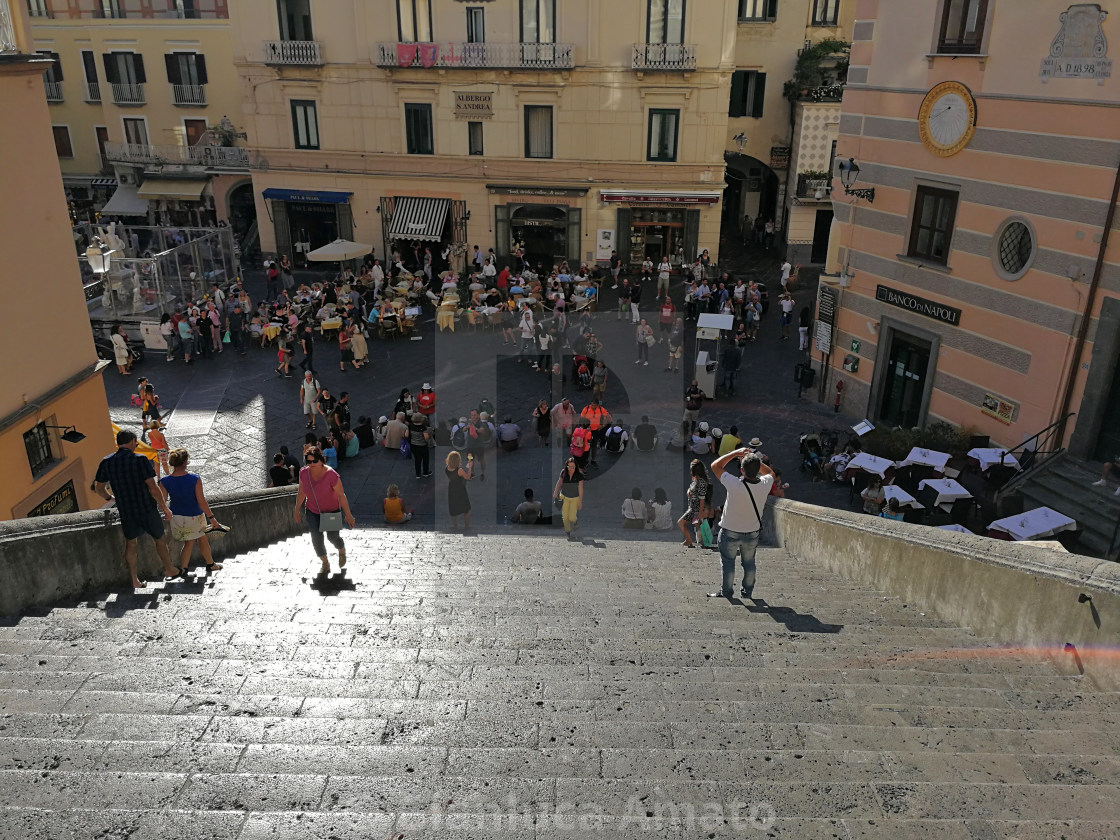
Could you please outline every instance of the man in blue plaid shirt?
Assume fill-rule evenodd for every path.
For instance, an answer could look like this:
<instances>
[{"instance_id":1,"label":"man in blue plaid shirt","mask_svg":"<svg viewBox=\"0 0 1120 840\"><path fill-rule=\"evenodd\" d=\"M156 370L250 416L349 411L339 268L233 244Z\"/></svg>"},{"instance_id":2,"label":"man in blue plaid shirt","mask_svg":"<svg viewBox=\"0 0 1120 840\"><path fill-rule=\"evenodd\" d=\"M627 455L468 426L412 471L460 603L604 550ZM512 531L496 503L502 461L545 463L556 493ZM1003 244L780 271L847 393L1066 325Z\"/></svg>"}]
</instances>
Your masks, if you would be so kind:
<instances>
[{"instance_id":1,"label":"man in blue plaid shirt","mask_svg":"<svg viewBox=\"0 0 1120 840\"><path fill-rule=\"evenodd\" d=\"M164 574L169 578L178 576L178 569L171 563L165 534L164 519L170 522L172 514L162 491L157 484L153 466L147 458L135 452L138 444L136 435L132 431L121 430L116 435L117 452L101 460L96 474L94 490L105 499L116 501L126 542L124 558L130 574L133 588L138 590L146 584L137 576L137 538L145 532L153 538L157 552L164 566ZM107 491L106 484L112 488L112 495Z\"/></svg>"}]
</instances>

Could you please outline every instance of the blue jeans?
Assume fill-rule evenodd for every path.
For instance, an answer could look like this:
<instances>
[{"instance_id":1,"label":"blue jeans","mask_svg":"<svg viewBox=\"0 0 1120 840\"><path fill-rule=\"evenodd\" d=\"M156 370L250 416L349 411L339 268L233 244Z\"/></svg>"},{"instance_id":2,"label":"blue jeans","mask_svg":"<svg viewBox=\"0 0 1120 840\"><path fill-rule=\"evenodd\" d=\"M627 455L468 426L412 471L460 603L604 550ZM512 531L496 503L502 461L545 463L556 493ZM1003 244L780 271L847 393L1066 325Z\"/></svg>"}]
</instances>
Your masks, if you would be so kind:
<instances>
[{"instance_id":1,"label":"blue jeans","mask_svg":"<svg viewBox=\"0 0 1120 840\"><path fill-rule=\"evenodd\" d=\"M722 563L722 594L729 598L734 592L734 579L736 558L741 558L743 572L742 589L741 593L743 597L751 597L756 577L755 556L759 541L760 531L745 533L735 532L721 527L717 541Z\"/></svg>"}]
</instances>

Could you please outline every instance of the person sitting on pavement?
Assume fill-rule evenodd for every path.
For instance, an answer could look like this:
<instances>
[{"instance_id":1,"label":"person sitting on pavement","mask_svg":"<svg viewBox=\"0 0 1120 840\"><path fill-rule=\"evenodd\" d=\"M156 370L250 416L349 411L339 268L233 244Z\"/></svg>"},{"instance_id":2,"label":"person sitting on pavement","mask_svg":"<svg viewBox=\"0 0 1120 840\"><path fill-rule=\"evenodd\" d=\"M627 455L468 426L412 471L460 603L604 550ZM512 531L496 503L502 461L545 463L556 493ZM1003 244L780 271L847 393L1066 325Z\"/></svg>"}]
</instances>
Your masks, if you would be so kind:
<instances>
[{"instance_id":1,"label":"person sitting on pavement","mask_svg":"<svg viewBox=\"0 0 1120 840\"><path fill-rule=\"evenodd\" d=\"M354 433L359 442L359 449L365 449L375 445L374 427L371 418L363 415L358 418L358 424L354 429Z\"/></svg>"},{"instance_id":2,"label":"person sitting on pavement","mask_svg":"<svg viewBox=\"0 0 1120 840\"><path fill-rule=\"evenodd\" d=\"M637 450L643 452L650 452L656 449L658 442L658 436L656 427L649 422L649 417L643 415L641 422L634 429L633 436Z\"/></svg>"},{"instance_id":3,"label":"person sitting on pavement","mask_svg":"<svg viewBox=\"0 0 1120 840\"><path fill-rule=\"evenodd\" d=\"M691 445L691 427L688 420L684 420L675 432L673 437L668 444L668 449L675 451L683 451Z\"/></svg>"},{"instance_id":4,"label":"person sitting on pavement","mask_svg":"<svg viewBox=\"0 0 1120 840\"><path fill-rule=\"evenodd\" d=\"M649 518L646 527L652 530L669 530L676 524L672 514L672 502L668 498L665 490L659 487L655 489L655 495L653 500L647 503Z\"/></svg>"},{"instance_id":5,"label":"person sitting on pavement","mask_svg":"<svg viewBox=\"0 0 1120 840\"><path fill-rule=\"evenodd\" d=\"M534 491L530 488L526 488L524 492L524 501L517 506L511 518L512 522L520 524L526 524L530 525L537 524L543 514L543 508L542 504L534 499Z\"/></svg>"},{"instance_id":6,"label":"person sitting on pavement","mask_svg":"<svg viewBox=\"0 0 1120 840\"><path fill-rule=\"evenodd\" d=\"M613 454L620 454L625 451L629 440L629 433L621 426L616 423L607 429L604 439L604 449Z\"/></svg>"},{"instance_id":7,"label":"person sitting on pavement","mask_svg":"<svg viewBox=\"0 0 1120 840\"><path fill-rule=\"evenodd\" d=\"M631 497L623 501L622 508L622 513L625 529L644 529L649 518L649 512L646 504L642 499L642 493L640 488L635 487L632 491Z\"/></svg>"},{"instance_id":8,"label":"person sitting on pavement","mask_svg":"<svg viewBox=\"0 0 1120 840\"><path fill-rule=\"evenodd\" d=\"M699 423L695 433L691 435L690 442L690 448L693 453L697 455L710 455L713 450L713 440L709 432L709 426L707 422L703 421Z\"/></svg>"},{"instance_id":9,"label":"person sitting on pavement","mask_svg":"<svg viewBox=\"0 0 1120 840\"><path fill-rule=\"evenodd\" d=\"M511 416L506 416L503 422L498 426L497 433L498 442L501 449L508 452L514 451L518 448L522 432L519 426L513 422Z\"/></svg>"},{"instance_id":10,"label":"person sitting on pavement","mask_svg":"<svg viewBox=\"0 0 1120 840\"><path fill-rule=\"evenodd\" d=\"M720 441L717 453L719 457L738 448L741 444L741 440L738 436L738 426L732 425L728 431L724 433Z\"/></svg>"},{"instance_id":11,"label":"person sitting on pavement","mask_svg":"<svg viewBox=\"0 0 1120 840\"><path fill-rule=\"evenodd\" d=\"M398 412L393 420L387 422L385 426L385 433L383 441L383 445L390 450L399 450L403 438L408 432L408 427L405 421L407 415L403 412Z\"/></svg>"},{"instance_id":12,"label":"person sitting on pavement","mask_svg":"<svg viewBox=\"0 0 1120 840\"><path fill-rule=\"evenodd\" d=\"M387 489L387 494L383 501L383 510L386 523L394 525L404 524L411 520L413 512L406 509L404 501L401 497L398 485L394 483L389 485Z\"/></svg>"}]
</instances>

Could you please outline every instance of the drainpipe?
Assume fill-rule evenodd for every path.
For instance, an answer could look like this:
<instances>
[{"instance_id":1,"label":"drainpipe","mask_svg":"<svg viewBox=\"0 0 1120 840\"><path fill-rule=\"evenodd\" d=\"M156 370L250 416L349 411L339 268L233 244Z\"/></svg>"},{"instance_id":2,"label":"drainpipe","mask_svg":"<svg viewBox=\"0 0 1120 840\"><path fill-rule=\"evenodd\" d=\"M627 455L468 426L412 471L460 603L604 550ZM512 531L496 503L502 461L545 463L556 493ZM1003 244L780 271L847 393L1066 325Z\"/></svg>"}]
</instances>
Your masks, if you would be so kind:
<instances>
[{"instance_id":1,"label":"drainpipe","mask_svg":"<svg viewBox=\"0 0 1120 840\"><path fill-rule=\"evenodd\" d=\"M1077 376L1080 366L1091 317L1100 283L1105 258L1114 221L1117 202L1120 197L1120 164L1118 164L1110 201L1106 214L1103 232L1091 282L1074 349L1074 355L1071 363L1061 406L1058 417L1062 418L1058 438L1061 445L1065 443L1067 416L1069 412Z\"/></svg>"}]
</instances>

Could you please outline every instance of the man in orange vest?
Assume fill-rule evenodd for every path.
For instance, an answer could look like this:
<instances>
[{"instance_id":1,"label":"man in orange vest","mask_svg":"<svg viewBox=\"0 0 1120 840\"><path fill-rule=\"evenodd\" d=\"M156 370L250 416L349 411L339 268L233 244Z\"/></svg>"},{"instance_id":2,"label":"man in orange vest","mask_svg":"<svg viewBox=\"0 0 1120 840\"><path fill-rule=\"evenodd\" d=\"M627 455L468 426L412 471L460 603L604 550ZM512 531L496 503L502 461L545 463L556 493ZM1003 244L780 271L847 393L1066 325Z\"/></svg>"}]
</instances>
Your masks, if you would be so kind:
<instances>
[{"instance_id":1,"label":"man in orange vest","mask_svg":"<svg viewBox=\"0 0 1120 840\"><path fill-rule=\"evenodd\" d=\"M595 458L598 448L602 442L602 438L611 421L611 414L601 406L598 398L592 398L592 402L581 411L581 418L588 421L589 427L592 434L590 456L590 463L597 465Z\"/></svg>"}]
</instances>

